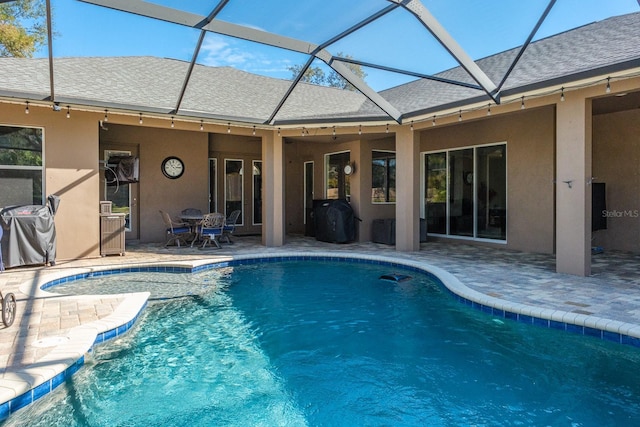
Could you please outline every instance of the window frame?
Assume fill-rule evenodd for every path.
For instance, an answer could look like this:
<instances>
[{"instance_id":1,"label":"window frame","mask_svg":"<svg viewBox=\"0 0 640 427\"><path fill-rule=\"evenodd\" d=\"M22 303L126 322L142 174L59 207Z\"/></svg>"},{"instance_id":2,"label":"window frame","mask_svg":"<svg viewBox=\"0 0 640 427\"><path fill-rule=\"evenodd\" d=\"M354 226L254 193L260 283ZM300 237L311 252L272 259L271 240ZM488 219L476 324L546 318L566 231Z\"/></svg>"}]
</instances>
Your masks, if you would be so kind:
<instances>
[{"instance_id":1,"label":"window frame","mask_svg":"<svg viewBox=\"0 0 640 427\"><path fill-rule=\"evenodd\" d=\"M372 149L372 178L371 186L372 192L371 199L371 203L377 205L392 205L396 204L396 200L392 201L389 200L390 196L390 186L389 182L390 172L389 160L392 158L397 162L396 156L396 152L392 150ZM394 156L388 156L384 159L386 159L385 169L386 173L385 182L385 201L375 201L373 195L373 163L376 159L373 154L374 152L385 153L392 153ZM396 178L397 177L393 176L394 182L396 182ZM396 189L395 185L393 188Z\"/></svg>"},{"instance_id":2,"label":"window frame","mask_svg":"<svg viewBox=\"0 0 640 427\"><path fill-rule=\"evenodd\" d=\"M45 170L46 161L45 154L46 150L45 149L46 135L44 127L40 126L17 125L0 122L0 127L16 128L21 129L36 129L41 131L41 160L42 164L40 166L18 165L0 164L0 170L5 171L40 171L40 176L41 192L39 204L44 206L45 202L45 196L47 193L46 187ZM37 204L39 203L34 203L33 196L30 204Z\"/></svg>"}]
</instances>

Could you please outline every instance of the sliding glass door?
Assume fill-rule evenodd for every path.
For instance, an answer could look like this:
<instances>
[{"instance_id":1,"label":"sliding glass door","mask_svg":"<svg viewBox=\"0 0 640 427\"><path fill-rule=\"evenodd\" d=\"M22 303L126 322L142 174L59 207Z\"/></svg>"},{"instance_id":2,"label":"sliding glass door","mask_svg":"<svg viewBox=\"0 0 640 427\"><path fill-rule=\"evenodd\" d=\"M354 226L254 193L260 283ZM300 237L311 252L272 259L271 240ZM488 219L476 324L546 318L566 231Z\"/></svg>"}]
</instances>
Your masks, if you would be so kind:
<instances>
[{"instance_id":1,"label":"sliding glass door","mask_svg":"<svg viewBox=\"0 0 640 427\"><path fill-rule=\"evenodd\" d=\"M507 186L506 144L483 146L424 154L424 177L425 203L424 212L427 222L427 230L429 234L447 235L468 238L506 240L507 198Z\"/></svg>"}]
</instances>

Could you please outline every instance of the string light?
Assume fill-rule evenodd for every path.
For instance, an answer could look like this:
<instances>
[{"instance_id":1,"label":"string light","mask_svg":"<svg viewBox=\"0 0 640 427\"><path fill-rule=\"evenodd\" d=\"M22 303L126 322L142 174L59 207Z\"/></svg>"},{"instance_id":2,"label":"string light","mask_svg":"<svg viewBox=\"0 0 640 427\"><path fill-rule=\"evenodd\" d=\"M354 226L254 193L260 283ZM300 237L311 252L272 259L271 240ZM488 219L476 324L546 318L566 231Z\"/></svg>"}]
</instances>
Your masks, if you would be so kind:
<instances>
[{"instance_id":1,"label":"string light","mask_svg":"<svg viewBox=\"0 0 640 427\"><path fill-rule=\"evenodd\" d=\"M434 115L432 121L432 126L436 126L436 115Z\"/></svg>"},{"instance_id":2,"label":"string light","mask_svg":"<svg viewBox=\"0 0 640 427\"><path fill-rule=\"evenodd\" d=\"M335 137L336 135L336 127L334 124L332 132L332 136Z\"/></svg>"},{"instance_id":3,"label":"string light","mask_svg":"<svg viewBox=\"0 0 640 427\"><path fill-rule=\"evenodd\" d=\"M610 81L610 77L607 77L607 83L605 91L606 93L610 93L611 92Z\"/></svg>"},{"instance_id":4,"label":"string light","mask_svg":"<svg viewBox=\"0 0 640 427\"><path fill-rule=\"evenodd\" d=\"M256 127L254 124L252 133L255 137L256 133Z\"/></svg>"},{"instance_id":5,"label":"string light","mask_svg":"<svg viewBox=\"0 0 640 427\"><path fill-rule=\"evenodd\" d=\"M562 103L563 102L565 101L564 91L564 87L562 87L561 90L561 95L560 99Z\"/></svg>"},{"instance_id":6,"label":"string light","mask_svg":"<svg viewBox=\"0 0 640 427\"><path fill-rule=\"evenodd\" d=\"M413 125L413 121L412 119L410 126L410 130L413 131L414 129Z\"/></svg>"},{"instance_id":7,"label":"string light","mask_svg":"<svg viewBox=\"0 0 640 427\"><path fill-rule=\"evenodd\" d=\"M171 128L174 128L175 127L174 118L172 115L171 120Z\"/></svg>"},{"instance_id":8,"label":"string light","mask_svg":"<svg viewBox=\"0 0 640 427\"><path fill-rule=\"evenodd\" d=\"M459 112L458 121L462 121L462 110L459 110Z\"/></svg>"},{"instance_id":9,"label":"string light","mask_svg":"<svg viewBox=\"0 0 640 427\"><path fill-rule=\"evenodd\" d=\"M487 116L490 116L491 114L491 104L489 103L488 105Z\"/></svg>"},{"instance_id":10,"label":"string light","mask_svg":"<svg viewBox=\"0 0 640 427\"><path fill-rule=\"evenodd\" d=\"M281 136L281 130L282 129L278 128L277 133L278 136Z\"/></svg>"},{"instance_id":11,"label":"string light","mask_svg":"<svg viewBox=\"0 0 640 427\"><path fill-rule=\"evenodd\" d=\"M389 124L386 124L386 131L384 132L389 133Z\"/></svg>"},{"instance_id":12,"label":"string light","mask_svg":"<svg viewBox=\"0 0 640 427\"><path fill-rule=\"evenodd\" d=\"M142 113L139 113L139 124L143 124L143 122Z\"/></svg>"},{"instance_id":13,"label":"string light","mask_svg":"<svg viewBox=\"0 0 640 427\"><path fill-rule=\"evenodd\" d=\"M106 122L108 122L108 111L109 110L105 109L105 113L103 121Z\"/></svg>"},{"instance_id":14,"label":"string light","mask_svg":"<svg viewBox=\"0 0 640 427\"><path fill-rule=\"evenodd\" d=\"M67 106L67 110L66 117L68 120L70 117L70 106Z\"/></svg>"},{"instance_id":15,"label":"string light","mask_svg":"<svg viewBox=\"0 0 640 427\"><path fill-rule=\"evenodd\" d=\"M204 129L203 119L202 121L201 119L200 124L200 130L203 131Z\"/></svg>"},{"instance_id":16,"label":"string light","mask_svg":"<svg viewBox=\"0 0 640 427\"><path fill-rule=\"evenodd\" d=\"M26 101L25 114L29 114L30 113L29 108L29 103L30 102Z\"/></svg>"},{"instance_id":17,"label":"string light","mask_svg":"<svg viewBox=\"0 0 640 427\"><path fill-rule=\"evenodd\" d=\"M362 125L359 125L359 129L358 134L361 135L362 133Z\"/></svg>"},{"instance_id":18,"label":"string light","mask_svg":"<svg viewBox=\"0 0 640 427\"><path fill-rule=\"evenodd\" d=\"M304 127L303 126L301 133L302 137L306 136L305 135L306 128Z\"/></svg>"},{"instance_id":19,"label":"string light","mask_svg":"<svg viewBox=\"0 0 640 427\"><path fill-rule=\"evenodd\" d=\"M524 96L522 96L521 101L521 105L520 109L522 110L525 109Z\"/></svg>"},{"instance_id":20,"label":"string light","mask_svg":"<svg viewBox=\"0 0 640 427\"><path fill-rule=\"evenodd\" d=\"M227 133L231 133L230 122L228 122Z\"/></svg>"}]
</instances>

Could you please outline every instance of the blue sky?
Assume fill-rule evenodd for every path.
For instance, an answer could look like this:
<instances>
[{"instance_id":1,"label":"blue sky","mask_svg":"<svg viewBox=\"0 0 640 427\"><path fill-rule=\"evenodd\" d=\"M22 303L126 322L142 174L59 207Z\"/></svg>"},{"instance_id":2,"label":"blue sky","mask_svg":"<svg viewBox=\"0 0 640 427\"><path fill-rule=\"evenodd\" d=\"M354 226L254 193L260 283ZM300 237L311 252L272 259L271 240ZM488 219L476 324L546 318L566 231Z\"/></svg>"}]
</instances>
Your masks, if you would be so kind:
<instances>
[{"instance_id":1,"label":"blue sky","mask_svg":"<svg viewBox=\"0 0 640 427\"><path fill-rule=\"evenodd\" d=\"M150 55L190 61L199 35L199 31L142 17L114 11L72 0L52 0L56 35L53 45L54 57ZM474 60L521 45L546 7L548 0L422 0L424 4ZM347 9L345 0L232 0L217 18L316 43L321 43L376 11L390 4L387 0L351 0ZM429 74L445 70L457 65L412 15L400 8L327 48L332 53L342 52L363 61ZM207 34L197 63L214 66L230 66L250 72L285 79L292 77L288 67L303 64L308 59L305 55L214 34ZM558 0L535 39L548 36L612 16L640 11L638 0ZM217 0L150 0L154 3L176 8L184 8L193 13L207 16ZM367 82L377 91L406 82L411 78L365 68ZM318 61L314 64L330 72L322 62ZM48 55L45 48L37 56Z\"/></svg>"}]
</instances>

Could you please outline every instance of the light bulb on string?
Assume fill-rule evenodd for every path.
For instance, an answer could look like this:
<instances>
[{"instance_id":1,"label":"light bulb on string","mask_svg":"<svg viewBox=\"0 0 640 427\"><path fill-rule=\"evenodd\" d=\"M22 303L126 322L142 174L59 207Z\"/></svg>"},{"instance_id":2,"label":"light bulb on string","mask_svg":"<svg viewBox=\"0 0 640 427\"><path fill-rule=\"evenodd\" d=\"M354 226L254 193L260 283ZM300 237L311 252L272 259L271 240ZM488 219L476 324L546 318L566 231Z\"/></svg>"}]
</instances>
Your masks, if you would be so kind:
<instances>
[{"instance_id":1,"label":"light bulb on string","mask_svg":"<svg viewBox=\"0 0 640 427\"><path fill-rule=\"evenodd\" d=\"M607 77L607 83L605 91L606 93L610 93L611 91L610 81L610 77Z\"/></svg>"},{"instance_id":2,"label":"light bulb on string","mask_svg":"<svg viewBox=\"0 0 640 427\"><path fill-rule=\"evenodd\" d=\"M29 107L29 103L30 102L26 101L25 114L29 114L30 112Z\"/></svg>"},{"instance_id":3,"label":"light bulb on string","mask_svg":"<svg viewBox=\"0 0 640 427\"><path fill-rule=\"evenodd\" d=\"M105 113L103 121L106 122L108 122L108 111L109 110L105 109Z\"/></svg>"},{"instance_id":4,"label":"light bulb on string","mask_svg":"<svg viewBox=\"0 0 640 427\"><path fill-rule=\"evenodd\" d=\"M204 129L203 119L202 121L201 119L200 124L200 130L203 131Z\"/></svg>"},{"instance_id":5,"label":"light bulb on string","mask_svg":"<svg viewBox=\"0 0 640 427\"><path fill-rule=\"evenodd\" d=\"M560 99L562 103L563 102L565 101L564 88L563 86L561 89L561 95Z\"/></svg>"},{"instance_id":6,"label":"light bulb on string","mask_svg":"<svg viewBox=\"0 0 640 427\"><path fill-rule=\"evenodd\" d=\"M67 110L66 117L68 120L70 117L70 106L67 106Z\"/></svg>"},{"instance_id":7,"label":"light bulb on string","mask_svg":"<svg viewBox=\"0 0 640 427\"><path fill-rule=\"evenodd\" d=\"M143 122L142 113L139 113L139 124L143 124Z\"/></svg>"}]
</instances>

